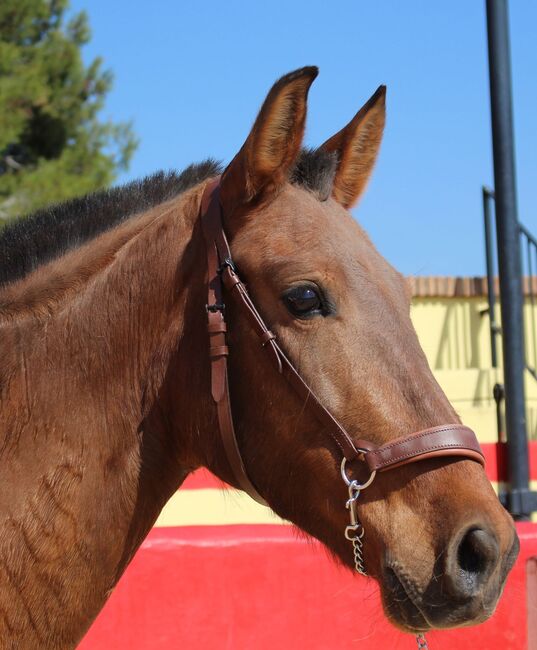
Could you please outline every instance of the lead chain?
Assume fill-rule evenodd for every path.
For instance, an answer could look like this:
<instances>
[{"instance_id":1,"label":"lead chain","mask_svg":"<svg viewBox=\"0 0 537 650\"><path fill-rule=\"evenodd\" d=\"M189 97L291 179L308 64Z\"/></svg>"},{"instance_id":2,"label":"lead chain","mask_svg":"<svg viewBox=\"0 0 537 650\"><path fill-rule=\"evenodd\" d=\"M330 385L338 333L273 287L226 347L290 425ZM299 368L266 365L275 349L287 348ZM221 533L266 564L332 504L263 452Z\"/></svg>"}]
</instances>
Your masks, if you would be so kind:
<instances>
[{"instance_id":1,"label":"lead chain","mask_svg":"<svg viewBox=\"0 0 537 650\"><path fill-rule=\"evenodd\" d=\"M354 538L352 542L353 548L355 568L357 572L365 576L367 576L365 569L363 555L363 544L362 540L363 536L363 527L362 531L359 537Z\"/></svg>"},{"instance_id":2,"label":"lead chain","mask_svg":"<svg viewBox=\"0 0 537 650\"><path fill-rule=\"evenodd\" d=\"M356 481L349 481L348 488L349 498L346 503L346 507L349 511L350 523L345 530L345 538L352 542L353 548L355 570L362 575L367 576L363 554L363 545L364 529L357 517L356 504L359 497L362 486ZM417 633L416 638L418 650L429 650L425 636Z\"/></svg>"},{"instance_id":3,"label":"lead chain","mask_svg":"<svg viewBox=\"0 0 537 650\"><path fill-rule=\"evenodd\" d=\"M363 544L364 530L357 517L356 507L356 503L360 493L360 488L357 481L351 481L348 486L349 498L346 503L346 507L349 511L350 519L350 523L345 530L345 537L352 542L353 548L355 570L359 573L365 576L367 575L365 568L363 553Z\"/></svg>"}]
</instances>

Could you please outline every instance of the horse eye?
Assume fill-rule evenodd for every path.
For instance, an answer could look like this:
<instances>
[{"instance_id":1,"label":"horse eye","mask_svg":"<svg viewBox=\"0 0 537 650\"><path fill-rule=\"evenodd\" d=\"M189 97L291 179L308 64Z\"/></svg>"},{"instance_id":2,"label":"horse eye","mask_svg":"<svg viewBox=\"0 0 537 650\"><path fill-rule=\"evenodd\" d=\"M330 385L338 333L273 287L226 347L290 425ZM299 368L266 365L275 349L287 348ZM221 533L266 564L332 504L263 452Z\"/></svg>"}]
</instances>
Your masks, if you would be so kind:
<instances>
[{"instance_id":1,"label":"horse eye","mask_svg":"<svg viewBox=\"0 0 537 650\"><path fill-rule=\"evenodd\" d=\"M321 313L323 309L323 302L316 288L309 285L303 285L294 287L287 291L283 296L283 300L287 308L294 317L305 318Z\"/></svg>"}]
</instances>

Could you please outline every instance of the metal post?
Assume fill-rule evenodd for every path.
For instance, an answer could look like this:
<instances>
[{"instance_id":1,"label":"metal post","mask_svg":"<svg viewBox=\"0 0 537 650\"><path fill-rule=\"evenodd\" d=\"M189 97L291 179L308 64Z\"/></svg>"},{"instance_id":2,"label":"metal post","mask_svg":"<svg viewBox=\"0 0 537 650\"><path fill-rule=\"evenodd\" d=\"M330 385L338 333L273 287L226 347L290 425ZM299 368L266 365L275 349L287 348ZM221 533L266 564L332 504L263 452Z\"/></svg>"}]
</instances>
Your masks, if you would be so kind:
<instances>
[{"instance_id":1,"label":"metal post","mask_svg":"<svg viewBox=\"0 0 537 650\"><path fill-rule=\"evenodd\" d=\"M508 460L510 489L506 504L514 517L520 520L528 519L534 506L533 494L529 491L529 470L525 407L524 377L525 357L523 329L523 299L521 281L521 265L516 193L510 62L507 7L507 0L486 0L491 108L494 166L499 275L500 279L506 422L508 446Z\"/></svg>"}]
</instances>

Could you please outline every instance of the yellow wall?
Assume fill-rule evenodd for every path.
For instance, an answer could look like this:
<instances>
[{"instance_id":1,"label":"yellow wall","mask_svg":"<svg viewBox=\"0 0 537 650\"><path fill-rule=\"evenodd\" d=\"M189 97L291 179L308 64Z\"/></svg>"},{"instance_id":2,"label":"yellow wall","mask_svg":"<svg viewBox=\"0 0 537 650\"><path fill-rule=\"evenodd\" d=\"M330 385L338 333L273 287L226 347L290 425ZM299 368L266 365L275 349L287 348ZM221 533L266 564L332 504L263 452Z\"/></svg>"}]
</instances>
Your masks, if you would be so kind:
<instances>
[{"instance_id":1,"label":"yellow wall","mask_svg":"<svg viewBox=\"0 0 537 650\"><path fill-rule=\"evenodd\" d=\"M474 429L481 441L487 442L496 440L496 412L492 392L494 384L502 381L502 370L492 368L490 346L488 306L486 298L414 298L411 313L418 336L437 379L464 422ZM531 438L537 439L537 381L526 372L526 387L528 431ZM536 367L537 349L535 337L537 317L537 309L526 302L525 312L528 358L530 365ZM501 366L501 337L497 337L497 347Z\"/></svg>"}]
</instances>

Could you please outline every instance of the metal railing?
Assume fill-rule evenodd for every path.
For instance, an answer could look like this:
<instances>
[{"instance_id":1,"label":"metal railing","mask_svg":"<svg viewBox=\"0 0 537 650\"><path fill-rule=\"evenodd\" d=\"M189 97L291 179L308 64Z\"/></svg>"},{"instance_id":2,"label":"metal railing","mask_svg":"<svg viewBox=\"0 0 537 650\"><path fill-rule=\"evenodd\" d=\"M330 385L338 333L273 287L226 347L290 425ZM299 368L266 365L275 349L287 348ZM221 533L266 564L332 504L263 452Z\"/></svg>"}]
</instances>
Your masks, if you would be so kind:
<instances>
[{"instance_id":1,"label":"metal railing","mask_svg":"<svg viewBox=\"0 0 537 650\"><path fill-rule=\"evenodd\" d=\"M531 306L529 317L525 319L525 367L529 374L537 381L537 316L536 312L537 300L537 238L532 235L526 227L519 223L518 227L520 237L522 272L522 280L524 284L521 289L528 298ZM492 367L498 368L498 338L502 332L497 311L497 293L499 288L496 282L496 274L497 262L494 254L495 248L495 232L494 191L484 185L482 189L486 264L491 359ZM502 384L495 384L494 389L494 398L496 402L498 434L500 439L505 432L505 428L501 405L504 395Z\"/></svg>"},{"instance_id":2,"label":"metal railing","mask_svg":"<svg viewBox=\"0 0 537 650\"><path fill-rule=\"evenodd\" d=\"M526 294L529 298L530 306L529 325L526 329L526 369L537 382L537 348L536 344L537 334L535 306L536 306L536 297L534 275L534 269L537 270L537 239L521 224L519 224L521 243L523 276L527 276L527 281Z\"/></svg>"}]
</instances>

